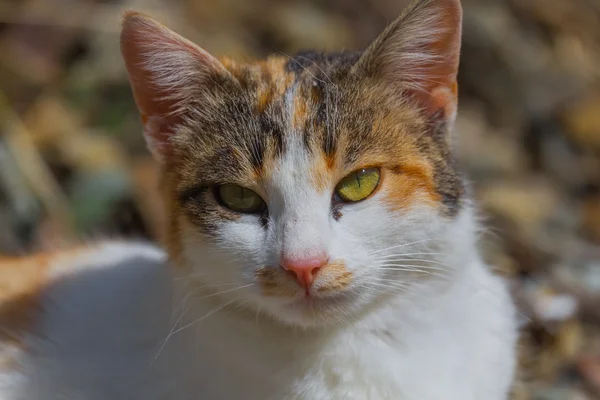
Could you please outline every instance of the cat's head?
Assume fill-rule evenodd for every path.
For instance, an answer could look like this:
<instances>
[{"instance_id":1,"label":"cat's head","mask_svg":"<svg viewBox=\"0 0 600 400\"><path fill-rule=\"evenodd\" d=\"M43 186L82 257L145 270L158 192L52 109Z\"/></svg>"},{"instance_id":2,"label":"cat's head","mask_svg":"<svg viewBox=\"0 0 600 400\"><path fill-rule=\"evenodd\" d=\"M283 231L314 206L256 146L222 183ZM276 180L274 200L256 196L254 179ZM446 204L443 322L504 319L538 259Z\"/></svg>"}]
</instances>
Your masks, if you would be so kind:
<instances>
[{"instance_id":1,"label":"cat's head","mask_svg":"<svg viewBox=\"0 0 600 400\"><path fill-rule=\"evenodd\" d=\"M202 283L233 302L240 301L289 323L306 326L339 320L356 314L385 296L402 295L411 285L444 273L445 267L433 250L454 243L459 235L454 227L463 206L463 187L449 151L449 133L456 113L458 64L461 32L461 8L458 0L419 0L383 32L364 52L332 54L303 53L292 57L279 54L262 61L243 63L218 59L149 18L133 12L125 16L122 37L122 48L149 147L162 166L163 187L170 221L167 246L173 260Z\"/></svg>"}]
</instances>

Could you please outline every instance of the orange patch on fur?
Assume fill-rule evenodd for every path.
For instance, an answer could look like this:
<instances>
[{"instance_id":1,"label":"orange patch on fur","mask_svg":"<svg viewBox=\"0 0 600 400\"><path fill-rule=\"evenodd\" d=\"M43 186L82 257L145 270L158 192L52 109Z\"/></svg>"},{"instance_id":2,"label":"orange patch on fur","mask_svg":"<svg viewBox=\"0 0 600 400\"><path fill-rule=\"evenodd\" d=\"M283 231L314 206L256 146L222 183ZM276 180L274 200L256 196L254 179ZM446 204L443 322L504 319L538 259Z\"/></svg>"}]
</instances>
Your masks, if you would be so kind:
<instances>
[{"instance_id":1,"label":"orange patch on fur","mask_svg":"<svg viewBox=\"0 0 600 400\"><path fill-rule=\"evenodd\" d=\"M333 180L334 176L332 169L329 165L329 161L327 157L324 156L320 157L316 157L311 167L310 172L310 178L312 185L317 191L317 192L322 193L330 187Z\"/></svg>"},{"instance_id":2,"label":"orange patch on fur","mask_svg":"<svg viewBox=\"0 0 600 400\"><path fill-rule=\"evenodd\" d=\"M262 114L275 99L282 96L294 81L294 75L286 70L287 59L275 55L264 60L260 60L244 64L238 64L230 59L224 57L220 60L227 70L242 83L255 85L256 96L255 111Z\"/></svg>"},{"instance_id":3,"label":"orange patch on fur","mask_svg":"<svg viewBox=\"0 0 600 400\"><path fill-rule=\"evenodd\" d=\"M0 340L19 344L22 331L27 331L39 307L39 299L42 289L46 282L48 266L53 254L42 254L32 257L20 259L0 259Z\"/></svg>"},{"instance_id":4,"label":"orange patch on fur","mask_svg":"<svg viewBox=\"0 0 600 400\"><path fill-rule=\"evenodd\" d=\"M318 292L323 293L342 290L348 286L352 281L353 276L352 272L348 271L343 261L338 260L330 263L320 269L315 281L316 289Z\"/></svg>"},{"instance_id":5,"label":"orange patch on fur","mask_svg":"<svg viewBox=\"0 0 600 400\"><path fill-rule=\"evenodd\" d=\"M272 82L271 83L277 90L275 91L278 96L283 95L293 82L294 80L294 75L286 70L287 59L282 57L272 56L263 61L259 61L256 65L260 68L263 80Z\"/></svg>"},{"instance_id":6,"label":"orange patch on fur","mask_svg":"<svg viewBox=\"0 0 600 400\"><path fill-rule=\"evenodd\" d=\"M44 253L22 258L14 258L0 257L0 340L17 346L21 344L23 332L27 332L32 325L40 306L40 298L44 289L49 283L49 271L51 264L68 266L76 256L81 254L82 248L62 252Z\"/></svg>"},{"instance_id":7,"label":"orange patch on fur","mask_svg":"<svg viewBox=\"0 0 600 400\"><path fill-rule=\"evenodd\" d=\"M257 271L255 275L264 296L292 297L297 294L300 288L293 278L292 278L282 270L275 268L264 267ZM342 290L348 286L352 280L353 274L347 270L343 261L339 260L330 263L321 268L316 275L314 285L316 291L320 293L324 293Z\"/></svg>"},{"instance_id":8,"label":"orange patch on fur","mask_svg":"<svg viewBox=\"0 0 600 400\"><path fill-rule=\"evenodd\" d=\"M14 258L0 257L0 342L18 347L23 347L23 333L30 331L41 306L40 299L44 289L49 283L49 270L52 263L68 266L72 258L82 252L79 248L64 252L44 253L22 258ZM3 356L0 352L0 361L2 365L10 366L13 361L10 356Z\"/></svg>"},{"instance_id":9,"label":"orange patch on fur","mask_svg":"<svg viewBox=\"0 0 600 400\"><path fill-rule=\"evenodd\" d=\"M163 172L160 184L160 192L165 208L165 212L167 224L166 230L160 239L161 243L168 253L170 262L169 264L179 269L183 269L187 264L183 252L183 243L182 238L184 234L184 229L194 229L193 224L189 221L183 206L176 195L176 185L178 181L174 174L169 172Z\"/></svg>"},{"instance_id":10,"label":"orange patch on fur","mask_svg":"<svg viewBox=\"0 0 600 400\"><path fill-rule=\"evenodd\" d=\"M384 200L392 209L397 211L404 210L416 203L422 204L427 202L433 205L439 203L441 199L435 188L433 174L433 170L430 165L420 159L413 162L407 163L403 163L395 170L384 170L382 176L380 186L385 192Z\"/></svg>"},{"instance_id":11,"label":"orange patch on fur","mask_svg":"<svg viewBox=\"0 0 600 400\"><path fill-rule=\"evenodd\" d=\"M292 120L292 124L296 129L300 130L306 125L308 114L308 106L306 100L302 94L298 94L294 100L294 108L293 106L294 111Z\"/></svg>"},{"instance_id":12,"label":"orange patch on fur","mask_svg":"<svg viewBox=\"0 0 600 400\"><path fill-rule=\"evenodd\" d=\"M225 68L231 72L238 70L238 64L233 60L227 57L223 57L218 59Z\"/></svg>"},{"instance_id":13,"label":"orange patch on fur","mask_svg":"<svg viewBox=\"0 0 600 400\"><path fill-rule=\"evenodd\" d=\"M332 156L325 156L325 159L326 165L329 170L333 170L334 167L336 163L336 160L335 155L330 155Z\"/></svg>"},{"instance_id":14,"label":"orange patch on fur","mask_svg":"<svg viewBox=\"0 0 600 400\"><path fill-rule=\"evenodd\" d=\"M298 292L298 287L295 282L281 270L275 268L263 267L256 272L255 276L260 286L263 295L267 296L290 297L294 296Z\"/></svg>"},{"instance_id":15,"label":"orange patch on fur","mask_svg":"<svg viewBox=\"0 0 600 400\"><path fill-rule=\"evenodd\" d=\"M273 86L267 86L258 93L256 107L256 113L263 113L266 109L268 105L272 103L275 93Z\"/></svg>"},{"instance_id":16,"label":"orange patch on fur","mask_svg":"<svg viewBox=\"0 0 600 400\"><path fill-rule=\"evenodd\" d=\"M454 96L458 96L458 82L455 81L451 86L451 90Z\"/></svg>"},{"instance_id":17,"label":"orange patch on fur","mask_svg":"<svg viewBox=\"0 0 600 400\"><path fill-rule=\"evenodd\" d=\"M81 246L70 250L42 253L26 257L13 258L0 256L0 344L0 368L16 368L17 361L9 349L14 348L20 349L24 347L24 334L33 329L37 315L41 310L41 298L45 290L51 283L50 270L57 266L60 270L67 269L75 264L86 250L91 250L91 248Z\"/></svg>"}]
</instances>

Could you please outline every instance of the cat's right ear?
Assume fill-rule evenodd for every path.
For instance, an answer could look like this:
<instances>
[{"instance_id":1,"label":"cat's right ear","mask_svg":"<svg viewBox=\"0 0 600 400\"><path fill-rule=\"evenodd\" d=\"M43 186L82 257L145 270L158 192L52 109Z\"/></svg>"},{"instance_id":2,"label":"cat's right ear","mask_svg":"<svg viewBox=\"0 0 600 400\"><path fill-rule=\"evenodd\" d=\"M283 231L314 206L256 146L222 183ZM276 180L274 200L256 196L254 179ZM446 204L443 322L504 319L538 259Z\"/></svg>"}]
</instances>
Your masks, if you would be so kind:
<instances>
[{"instance_id":1,"label":"cat's right ear","mask_svg":"<svg viewBox=\"0 0 600 400\"><path fill-rule=\"evenodd\" d=\"M230 75L223 65L206 51L147 16L134 12L128 12L124 15L121 37L121 49L128 73L134 96L144 127L144 134L150 150L157 160L164 161L172 154L171 139L177 128L191 111L194 101L198 99L198 93L217 75Z\"/></svg>"},{"instance_id":2,"label":"cat's right ear","mask_svg":"<svg viewBox=\"0 0 600 400\"><path fill-rule=\"evenodd\" d=\"M413 0L412 5L408 7L402 15L389 25L383 33L367 48L354 68L359 74L382 81L388 86L416 101L426 114L437 117L441 115L447 122L453 122L457 106L457 78L461 41L462 8L460 0Z\"/></svg>"}]
</instances>

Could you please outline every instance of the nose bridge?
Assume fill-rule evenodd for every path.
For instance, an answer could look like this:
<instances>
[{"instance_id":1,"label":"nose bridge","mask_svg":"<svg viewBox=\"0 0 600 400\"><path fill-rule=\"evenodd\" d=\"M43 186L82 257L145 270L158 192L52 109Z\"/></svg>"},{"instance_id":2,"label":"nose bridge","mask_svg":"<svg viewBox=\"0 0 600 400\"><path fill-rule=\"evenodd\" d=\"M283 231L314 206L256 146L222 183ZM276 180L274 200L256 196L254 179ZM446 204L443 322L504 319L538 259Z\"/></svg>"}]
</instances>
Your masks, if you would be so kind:
<instances>
[{"instance_id":1,"label":"nose bridge","mask_svg":"<svg viewBox=\"0 0 600 400\"><path fill-rule=\"evenodd\" d=\"M320 194L311 183L311 157L300 140L292 135L289 140L288 150L275 171L273 183L278 200L272 214L276 221L278 240L280 244L279 257L293 263L300 262L326 256L329 243L329 203L324 194Z\"/></svg>"},{"instance_id":2,"label":"nose bridge","mask_svg":"<svg viewBox=\"0 0 600 400\"><path fill-rule=\"evenodd\" d=\"M312 257L316 254L321 254L326 253L328 245L327 240L327 221L322 218L316 207L307 207L309 204L300 205L296 202L296 206L302 209L288 209L283 215L282 228L281 253L284 258L295 260L299 260Z\"/></svg>"}]
</instances>

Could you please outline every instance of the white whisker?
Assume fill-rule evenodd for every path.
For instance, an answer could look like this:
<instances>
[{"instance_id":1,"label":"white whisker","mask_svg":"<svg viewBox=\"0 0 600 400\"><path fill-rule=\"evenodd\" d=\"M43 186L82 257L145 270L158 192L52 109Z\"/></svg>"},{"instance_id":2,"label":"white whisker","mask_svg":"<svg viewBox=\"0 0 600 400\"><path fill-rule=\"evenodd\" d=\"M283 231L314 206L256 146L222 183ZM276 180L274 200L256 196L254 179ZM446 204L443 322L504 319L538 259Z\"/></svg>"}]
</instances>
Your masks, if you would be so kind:
<instances>
[{"instance_id":1,"label":"white whisker","mask_svg":"<svg viewBox=\"0 0 600 400\"><path fill-rule=\"evenodd\" d=\"M424 255L439 255L446 256L450 255L446 253L432 252L418 252L414 253L398 253L383 255L378 257L372 258L375 260L379 260L397 256L399 257L403 256Z\"/></svg>"},{"instance_id":2,"label":"white whisker","mask_svg":"<svg viewBox=\"0 0 600 400\"><path fill-rule=\"evenodd\" d=\"M203 316L184 326L176 330L170 335L168 336L172 336L185 329L207 318L220 310L225 307L235 302L238 299L234 299L217 307L216 307Z\"/></svg>"},{"instance_id":3,"label":"white whisker","mask_svg":"<svg viewBox=\"0 0 600 400\"><path fill-rule=\"evenodd\" d=\"M455 269L450 265L439 261L433 260L424 259L406 258L394 258L390 259L387 259L382 261L388 262L392 262L396 261L401 262L401 261L414 262L419 262L430 263L439 265L444 266L450 269Z\"/></svg>"},{"instance_id":4,"label":"white whisker","mask_svg":"<svg viewBox=\"0 0 600 400\"><path fill-rule=\"evenodd\" d=\"M397 291L404 293L408 292L409 287L411 286L403 285L392 285L386 284L379 282L370 282L363 285L366 287L373 289L377 287L387 289L382 291L384 293L391 293Z\"/></svg>"},{"instance_id":5,"label":"white whisker","mask_svg":"<svg viewBox=\"0 0 600 400\"><path fill-rule=\"evenodd\" d=\"M171 337L185 327L175 330L182 318L188 310L188 309L182 312L174 323L172 328L160 347L155 359L157 359ZM199 297L196 299L204 299L216 296L249 287L254 285L253 283L249 284L226 290ZM195 288L187 293L180 303L176 308L174 312L176 313L178 309L185 306L190 297L192 297L194 293L200 289L206 288L210 286L204 286ZM211 314L209 312L205 317ZM236 300L234 299L232 302Z\"/></svg>"},{"instance_id":6,"label":"white whisker","mask_svg":"<svg viewBox=\"0 0 600 400\"><path fill-rule=\"evenodd\" d=\"M409 264L401 264L392 262L390 263L379 264L378 267L405 267L418 269L425 270L430 270L447 272L449 271L448 269L435 266L428 266Z\"/></svg>"},{"instance_id":7,"label":"white whisker","mask_svg":"<svg viewBox=\"0 0 600 400\"><path fill-rule=\"evenodd\" d=\"M197 298L198 299L203 299L216 296L245 288L249 287L254 285L254 283L250 283L252 284L249 284L226 290L214 293L208 294L208 295Z\"/></svg>"},{"instance_id":8,"label":"white whisker","mask_svg":"<svg viewBox=\"0 0 600 400\"><path fill-rule=\"evenodd\" d=\"M173 325L171 329L161 345L157 353L154 358L154 360L157 360L162 351L166 345L169 339L172 335L176 327L179 323L185 314L187 313L188 309L185 309L179 316ZM187 295L186 298L188 297Z\"/></svg>"},{"instance_id":9,"label":"white whisker","mask_svg":"<svg viewBox=\"0 0 600 400\"><path fill-rule=\"evenodd\" d=\"M372 255L398 248L404 247L417 244L422 243L428 242L437 239L430 238L428 239L424 239L407 243L393 246L386 248L377 250L373 252L370 252L369 255Z\"/></svg>"}]
</instances>

